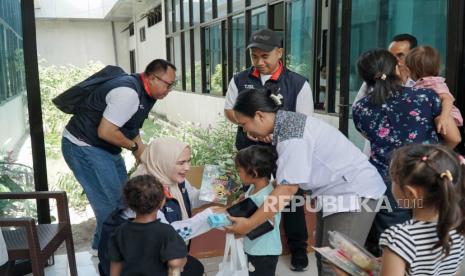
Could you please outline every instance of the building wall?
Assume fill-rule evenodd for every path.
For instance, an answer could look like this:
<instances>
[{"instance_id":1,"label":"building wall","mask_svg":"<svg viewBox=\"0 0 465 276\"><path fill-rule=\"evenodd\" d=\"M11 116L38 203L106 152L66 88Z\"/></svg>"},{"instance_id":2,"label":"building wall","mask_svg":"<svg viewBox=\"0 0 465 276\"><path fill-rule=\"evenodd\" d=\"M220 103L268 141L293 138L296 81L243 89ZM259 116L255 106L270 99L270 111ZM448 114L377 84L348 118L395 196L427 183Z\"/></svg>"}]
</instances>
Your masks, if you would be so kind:
<instances>
[{"instance_id":1,"label":"building wall","mask_svg":"<svg viewBox=\"0 0 465 276\"><path fill-rule=\"evenodd\" d=\"M26 118L27 110L22 95L18 95L10 100L0 104L0 125L2 129L0 132L0 150L5 151L10 151L14 149L16 145L26 133Z\"/></svg>"},{"instance_id":2,"label":"building wall","mask_svg":"<svg viewBox=\"0 0 465 276\"><path fill-rule=\"evenodd\" d=\"M211 125L213 126L224 118L224 97L187 92L172 91L165 99L157 101L153 109L157 114L161 115L170 121L176 123L188 121L199 123L204 127ZM337 128L339 127L339 117L319 113L315 113L314 116Z\"/></svg>"},{"instance_id":3,"label":"building wall","mask_svg":"<svg viewBox=\"0 0 465 276\"><path fill-rule=\"evenodd\" d=\"M37 49L39 57L47 60L49 64L60 65L66 65L71 64L77 66L84 66L91 61L99 61L105 64L116 64L111 22L107 21L87 20L48 19L36 19L37 41ZM121 53L125 50L125 42L119 43Z\"/></svg>"},{"instance_id":4,"label":"building wall","mask_svg":"<svg viewBox=\"0 0 465 276\"><path fill-rule=\"evenodd\" d=\"M83 18L87 19L92 18L103 18L118 0L34 0L35 14L36 18Z\"/></svg>"}]
</instances>

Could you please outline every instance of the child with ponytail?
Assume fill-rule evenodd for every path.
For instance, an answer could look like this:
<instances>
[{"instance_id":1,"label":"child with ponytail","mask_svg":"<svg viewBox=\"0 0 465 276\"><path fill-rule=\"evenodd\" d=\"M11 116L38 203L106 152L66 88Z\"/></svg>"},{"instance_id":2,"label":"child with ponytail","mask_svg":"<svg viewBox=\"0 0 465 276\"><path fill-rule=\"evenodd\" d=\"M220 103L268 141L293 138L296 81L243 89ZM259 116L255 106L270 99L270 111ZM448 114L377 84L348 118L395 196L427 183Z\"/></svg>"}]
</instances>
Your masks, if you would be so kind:
<instances>
[{"instance_id":1,"label":"child with ponytail","mask_svg":"<svg viewBox=\"0 0 465 276\"><path fill-rule=\"evenodd\" d=\"M456 275L465 253L465 244L464 240L465 228L465 204L464 200L465 182L464 176L465 170L465 160L449 149L440 145L429 145L411 144L400 148L394 153L390 167L390 174L392 181L392 191L399 204L412 209L413 213L413 218L401 224L395 225L389 228L381 235L380 244L383 250L382 263L382 275L394 276L399 275Z\"/></svg>"}]
</instances>

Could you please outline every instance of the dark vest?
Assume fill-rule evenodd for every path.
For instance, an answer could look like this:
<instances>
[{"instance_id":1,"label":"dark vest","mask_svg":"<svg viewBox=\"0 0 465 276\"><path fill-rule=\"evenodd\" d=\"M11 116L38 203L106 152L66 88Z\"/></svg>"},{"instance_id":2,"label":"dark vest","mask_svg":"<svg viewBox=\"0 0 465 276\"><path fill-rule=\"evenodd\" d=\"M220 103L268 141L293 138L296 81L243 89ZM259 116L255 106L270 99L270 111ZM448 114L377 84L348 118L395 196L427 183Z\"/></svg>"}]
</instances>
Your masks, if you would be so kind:
<instances>
[{"instance_id":1,"label":"dark vest","mask_svg":"<svg viewBox=\"0 0 465 276\"><path fill-rule=\"evenodd\" d=\"M171 198L166 198L165 204L162 208L161 210L164 214L166 219L169 223L182 220L182 214L181 207L177 199ZM185 188L185 182L181 182L183 183L178 184L179 188L181 191L188 216L190 217L192 216L191 203L186 189Z\"/></svg>"},{"instance_id":2,"label":"dark vest","mask_svg":"<svg viewBox=\"0 0 465 276\"><path fill-rule=\"evenodd\" d=\"M101 148L113 154L119 154L122 149L103 140L98 137L98 127L102 118L105 109L107 105L105 99L108 93L113 89L119 87L127 87L136 91L140 101L138 111L119 129L127 138L132 140L139 135L139 131L153 106L157 100L150 97L145 91L144 86L139 74L133 74L116 78L106 82L98 87L79 105L79 109L70 120L66 128L70 133L78 139L83 141L92 146Z\"/></svg>"},{"instance_id":3,"label":"dark vest","mask_svg":"<svg viewBox=\"0 0 465 276\"><path fill-rule=\"evenodd\" d=\"M282 110L292 111L296 112L296 102L298 94L307 80L303 76L291 71L284 67L281 73L277 79L271 78L262 85L260 77L254 69L254 67L251 67L239 73L234 76L234 81L237 87L239 94L246 89L255 88L279 87L279 92L283 97L283 103ZM239 150L255 144L265 144L260 142L255 142L248 139L242 127L238 127L236 138L236 148Z\"/></svg>"}]
</instances>

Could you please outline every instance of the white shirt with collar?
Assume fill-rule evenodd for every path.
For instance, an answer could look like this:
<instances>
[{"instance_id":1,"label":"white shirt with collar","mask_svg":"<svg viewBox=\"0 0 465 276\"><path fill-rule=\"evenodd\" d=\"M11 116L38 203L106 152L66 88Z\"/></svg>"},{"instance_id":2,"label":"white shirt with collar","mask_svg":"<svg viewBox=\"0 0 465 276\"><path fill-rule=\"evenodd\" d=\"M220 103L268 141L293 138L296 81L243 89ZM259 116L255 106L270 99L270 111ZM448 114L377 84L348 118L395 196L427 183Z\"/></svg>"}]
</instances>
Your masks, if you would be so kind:
<instances>
[{"instance_id":1,"label":"white shirt with collar","mask_svg":"<svg viewBox=\"0 0 465 276\"><path fill-rule=\"evenodd\" d=\"M312 197L322 198L323 217L338 212L356 211L360 209L359 197L378 199L382 197L386 189L386 185L376 169L368 160L364 154L338 130L321 120L310 116L286 111L278 111L273 136L273 143L276 147L278 154L276 179L278 184L297 184L304 190L312 190ZM331 201L337 199L339 203L336 207Z\"/></svg>"}]
</instances>

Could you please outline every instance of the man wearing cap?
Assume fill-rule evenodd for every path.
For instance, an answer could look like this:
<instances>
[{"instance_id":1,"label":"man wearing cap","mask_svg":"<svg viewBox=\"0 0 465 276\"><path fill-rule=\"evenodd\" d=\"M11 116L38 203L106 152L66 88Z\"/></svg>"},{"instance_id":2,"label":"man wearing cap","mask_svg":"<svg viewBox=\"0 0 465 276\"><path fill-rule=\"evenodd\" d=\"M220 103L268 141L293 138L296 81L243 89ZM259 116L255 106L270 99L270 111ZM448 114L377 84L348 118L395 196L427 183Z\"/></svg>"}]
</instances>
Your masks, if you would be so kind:
<instances>
[{"instance_id":1,"label":"man wearing cap","mask_svg":"<svg viewBox=\"0 0 465 276\"><path fill-rule=\"evenodd\" d=\"M225 115L228 120L236 124L233 109L238 93L247 89L254 88L277 89L283 97L283 110L298 112L307 115L312 115L314 107L311 88L308 82L303 76L291 71L284 66L281 60L283 55L282 40L276 32L268 29L262 29L252 33L247 47L250 51L250 55L252 66L244 71L237 73L231 80L226 95L224 110ZM283 212L284 228L289 248L291 252L291 268L295 271L302 271L306 270L308 266L307 250L307 239L308 237L303 206L299 206L292 212ZM242 128L238 127L236 138L236 148L239 150L257 143L270 145L271 137L260 141L244 132ZM300 189L296 195L302 195L304 192Z\"/></svg>"}]
</instances>

